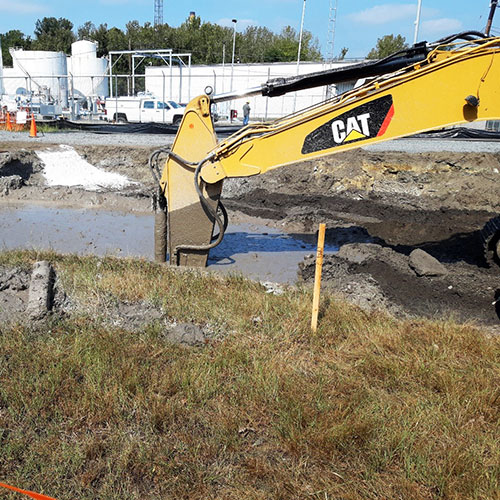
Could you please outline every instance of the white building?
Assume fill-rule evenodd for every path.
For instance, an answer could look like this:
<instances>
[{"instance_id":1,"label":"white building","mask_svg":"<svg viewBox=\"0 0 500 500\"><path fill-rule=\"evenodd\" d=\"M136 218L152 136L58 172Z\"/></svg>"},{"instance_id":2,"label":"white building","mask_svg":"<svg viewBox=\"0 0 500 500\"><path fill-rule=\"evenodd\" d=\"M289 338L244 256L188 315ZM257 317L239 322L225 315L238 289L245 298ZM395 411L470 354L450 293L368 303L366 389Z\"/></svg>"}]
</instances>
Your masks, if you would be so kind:
<instances>
[{"instance_id":1,"label":"white building","mask_svg":"<svg viewBox=\"0 0 500 500\"><path fill-rule=\"evenodd\" d=\"M297 76L297 65L294 61L290 63L273 63L235 64L232 72L231 64L210 66L202 65L191 66L190 70L185 68L180 70L178 66L174 67L146 67L145 87L147 91L151 92L160 98L186 103L196 96L204 93L207 86L211 86L216 94L242 90L259 86L271 78ZM273 98L258 96L236 100L231 103L222 103L218 105L220 114L229 115L229 106L238 112L238 116L241 117L243 104L248 100L251 108L251 118L259 118L270 119L283 116L307 107L322 101L327 97L327 87L318 87ZM331 64L326 63L306 62L301 63L299 67L299 74L306 74L354 64L358 61L338 61ZM337 93L343 92L353 87L355 82L337 85Z\"/></svg>"}]
</instances>

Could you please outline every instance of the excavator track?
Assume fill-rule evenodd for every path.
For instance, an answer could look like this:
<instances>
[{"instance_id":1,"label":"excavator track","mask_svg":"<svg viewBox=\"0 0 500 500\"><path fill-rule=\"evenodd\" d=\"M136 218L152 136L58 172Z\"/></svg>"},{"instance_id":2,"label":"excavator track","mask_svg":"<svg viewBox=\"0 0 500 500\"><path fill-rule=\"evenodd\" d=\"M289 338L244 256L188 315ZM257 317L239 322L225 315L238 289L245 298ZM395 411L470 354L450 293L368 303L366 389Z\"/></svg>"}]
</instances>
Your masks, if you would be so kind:
<instances>
[{"instance_id":1,"label":"excavator track","mask_svg":"<svg viewBox=\"0 0 500 500\"><path fill-rule=\"evenodd\" d=\"M500 265L500 215L487 222L481 231L481 236L483 241L483 245L485 258L489 266Z\"/></svg>"}]
</instances>

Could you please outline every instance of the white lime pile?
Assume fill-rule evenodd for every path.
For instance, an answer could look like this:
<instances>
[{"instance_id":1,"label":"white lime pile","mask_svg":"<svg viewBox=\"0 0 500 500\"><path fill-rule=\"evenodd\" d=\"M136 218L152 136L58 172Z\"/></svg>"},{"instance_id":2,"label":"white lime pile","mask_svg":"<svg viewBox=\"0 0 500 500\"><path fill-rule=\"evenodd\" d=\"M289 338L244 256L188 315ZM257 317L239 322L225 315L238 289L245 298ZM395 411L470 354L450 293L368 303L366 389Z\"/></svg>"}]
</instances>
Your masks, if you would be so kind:
<instances>
[{"instance_id":1,"label":"white lime pile","mask_svg":"<svg viewBox=\"0 0 500 500\"><path fill-rule=\"evenodd\" d=\"M85 160L70 146L62 145L56 150L49 150L37 151L36 153L44 165L43 173L49 186L80 186L89 191L97 191L101 189L121 189L133 183L124 176L117 173L106 172L92 165Z\"/></svg>"}]
</instances>

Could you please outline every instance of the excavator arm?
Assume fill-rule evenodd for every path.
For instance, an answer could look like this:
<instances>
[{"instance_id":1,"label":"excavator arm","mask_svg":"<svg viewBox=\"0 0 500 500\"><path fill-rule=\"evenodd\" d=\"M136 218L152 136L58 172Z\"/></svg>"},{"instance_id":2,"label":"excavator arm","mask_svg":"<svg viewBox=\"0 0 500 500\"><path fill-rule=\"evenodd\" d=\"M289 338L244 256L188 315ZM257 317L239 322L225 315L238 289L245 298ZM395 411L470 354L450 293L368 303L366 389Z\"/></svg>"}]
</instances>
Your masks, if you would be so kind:
<instances>
[{"instance_id":1,"label":"excavator arm","mask_svg":"<svg viewBox=\"0 0 500 500\"><path fill-rule=\"evenodd\" d=\"M427 50L421 48L403 59L412 63L400 68L395 60L390 61L391 72L383 74L363 86L296 113L273 122L246 126L223 141L217 141L210 114L211 103L216 99L204 94L189 103L160 179L160 188L167 201L168 251L170 263L176 265L205 266L210 249L221 241L226 226L218 208L224 178L254 176L279 167L441 127L479 120L500 119L500 38L478 38L470 36L463 42L450 41ZM276 92L276 82L261 87L261 94ZM291 86L296 89L306 84L295 79ZM316 73L316 80L325 85L325 76ZM338 81L344 77L333 74L329 82ZM364 74L380 71L371 67ZM213 237L215 224L219 235Z\"/></svg>"}]
</instances>

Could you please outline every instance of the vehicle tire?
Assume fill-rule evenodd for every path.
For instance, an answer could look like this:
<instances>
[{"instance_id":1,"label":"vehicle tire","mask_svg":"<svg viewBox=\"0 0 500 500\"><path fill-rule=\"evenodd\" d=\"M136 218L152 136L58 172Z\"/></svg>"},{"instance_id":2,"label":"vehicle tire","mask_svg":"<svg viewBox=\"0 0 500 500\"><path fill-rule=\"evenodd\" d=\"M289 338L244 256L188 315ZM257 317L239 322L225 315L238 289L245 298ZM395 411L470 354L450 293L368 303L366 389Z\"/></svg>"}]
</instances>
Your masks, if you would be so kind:
<instances>
[{"instance_id":1,"label":"vehicle tire","mask_svg":"<svg viewBox=\"0 0 500 500\"><path fill-rule=\"evenodd\" d=\"M127 117L119 116L116 121L118 123L128 123L127 119L125 118Z\"/></svg>"},{"instance_id":2,"label":"vehicle tire","mask_svg":"<svg viewBox=\"0 0 500 500\"><path fill-rule=\"evenodd\" d=\"M180 126L180 124L182 120L182 116L175 116L172 123L175 126Z\"/></svg>"}]
</instances>

